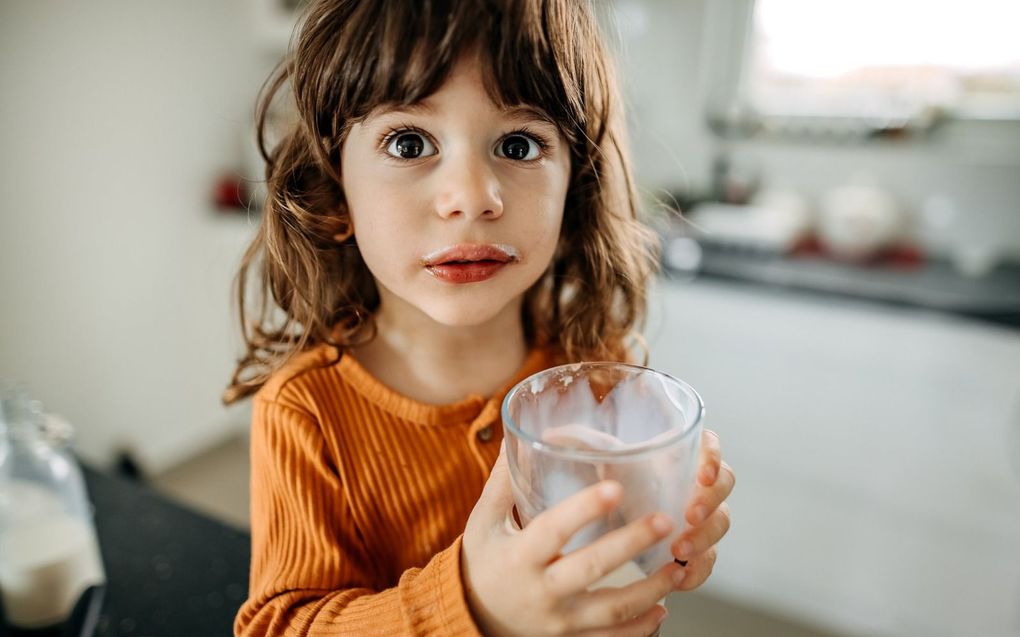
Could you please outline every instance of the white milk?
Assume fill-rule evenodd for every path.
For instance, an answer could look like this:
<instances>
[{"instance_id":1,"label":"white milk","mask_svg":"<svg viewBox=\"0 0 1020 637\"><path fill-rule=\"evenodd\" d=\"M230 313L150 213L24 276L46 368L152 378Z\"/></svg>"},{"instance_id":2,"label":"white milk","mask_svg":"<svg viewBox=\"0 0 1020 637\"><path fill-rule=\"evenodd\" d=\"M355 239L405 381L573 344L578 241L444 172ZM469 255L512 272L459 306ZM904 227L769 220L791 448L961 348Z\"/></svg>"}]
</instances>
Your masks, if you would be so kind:
<instances>
[{"instance_id":1,"label":"white milk","mask_svg":"<svg viewBox=\"0 0 1020 637\"><path fill-rule=\"evenodd\" d=\"M68 618L76 602L88 586L103 583L105 578L97 542L91 526L84 521L61 512L52 512L43 517L19 524L0 535L0 595L9 624L25 628L37 628L61 623Z\"/></svg>"}]
</instances>

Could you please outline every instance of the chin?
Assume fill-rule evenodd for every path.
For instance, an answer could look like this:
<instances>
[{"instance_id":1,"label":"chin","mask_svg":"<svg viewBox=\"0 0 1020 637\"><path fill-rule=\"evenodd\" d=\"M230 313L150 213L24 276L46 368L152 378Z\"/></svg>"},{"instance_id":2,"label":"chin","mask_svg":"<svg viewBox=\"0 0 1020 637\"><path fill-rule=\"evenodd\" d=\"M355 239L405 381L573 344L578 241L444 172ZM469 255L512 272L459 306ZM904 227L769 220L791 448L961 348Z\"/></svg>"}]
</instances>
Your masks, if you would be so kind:
<instances>
[{"instance_id":1,"label":"chin","mask_svg":"<svg viewBox=\"0 0 1020 637\"><path fill-rule=\"evenodd\" d=\"M414 305L431 319L442 325L449 327L478 327L506 317L507 312L515 312L520 316L520 306L523 300L524 290L517 291L518 285L513 285L516 281L501 281L496 286L492 286L488 289L469 289L465 288L453 290L457 294L424 298L419 297Z\"/></svg>"},{"instance_id":2,"label":"chin","mask_svg":"<svg viewBox=\"0 0 1020 637\"><path fill-rule=\"evenodd\" d=\"M449 304L437 304L437 307L426 308L426 312L433 320L442 325L450 327L473 327L485 324L493 319L499 314L500 308L494 308L490 306L480 307Z\"/></svg>"}]
</instances>

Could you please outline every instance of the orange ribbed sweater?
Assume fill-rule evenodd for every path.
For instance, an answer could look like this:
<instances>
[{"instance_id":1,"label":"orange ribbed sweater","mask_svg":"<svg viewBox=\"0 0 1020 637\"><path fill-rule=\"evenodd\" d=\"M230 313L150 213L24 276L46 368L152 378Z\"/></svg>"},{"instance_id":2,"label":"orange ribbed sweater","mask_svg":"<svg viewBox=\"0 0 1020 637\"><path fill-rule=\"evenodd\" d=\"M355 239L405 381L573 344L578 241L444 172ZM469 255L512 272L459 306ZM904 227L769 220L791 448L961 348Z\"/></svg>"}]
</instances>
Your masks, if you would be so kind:
<instances>
[{"instance_id":1,"label":"orange ribbed sweater","mask_svg":"<svg viewBox=\"0 0 1020 637\"><path fill-rule=\"evenodd\" d=\"M300 354L277 373L254 397L251 439L251 493L252 553L249 596L235 620L235 636L314 636L479 635L464 598L460 559L461 534L497 456L503 436L499 411L503 395L519 380L552 364L547 351L534 349L511 383L493 397L473 396L451 405L428 405L401 396L374 378L350 355L324 345Z\"/></svg>"}]
</instances>

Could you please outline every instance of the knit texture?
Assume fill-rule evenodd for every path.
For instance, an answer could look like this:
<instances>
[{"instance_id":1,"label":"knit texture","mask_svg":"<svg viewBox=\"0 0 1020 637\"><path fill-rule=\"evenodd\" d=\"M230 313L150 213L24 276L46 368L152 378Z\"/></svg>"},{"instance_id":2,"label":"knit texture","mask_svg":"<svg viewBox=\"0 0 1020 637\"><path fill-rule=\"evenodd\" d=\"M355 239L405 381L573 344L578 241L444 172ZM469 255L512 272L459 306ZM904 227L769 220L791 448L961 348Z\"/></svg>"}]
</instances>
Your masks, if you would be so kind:
<instances>
[{"instance_id":1,"label":"knit texture","mask_svg":"<svg viewBox=\"0 0 1020 637\"><path fill-rule=\"evenodd\" d=\"M461 534L499 452L503 434L499 411L503 396L518 381L553 364L547 351L535 349L509 384L493 397L472 396L450 405L428 405L397 394L369 374L350 354L323 344L296 357L270 379L254 398L251 438L251 498L252 554L249 595L234 621L236 636L397 636L480 635L467 606L461 576Z\"/></svg>"}]
</instances>

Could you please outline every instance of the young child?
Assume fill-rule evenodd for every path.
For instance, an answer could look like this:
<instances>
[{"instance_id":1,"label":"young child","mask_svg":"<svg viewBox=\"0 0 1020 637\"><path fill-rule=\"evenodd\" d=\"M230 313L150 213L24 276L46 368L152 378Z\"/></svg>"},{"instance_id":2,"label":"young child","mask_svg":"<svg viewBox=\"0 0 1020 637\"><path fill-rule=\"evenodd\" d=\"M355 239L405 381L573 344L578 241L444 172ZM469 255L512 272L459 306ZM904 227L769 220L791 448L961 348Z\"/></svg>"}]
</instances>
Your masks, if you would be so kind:
<instances>
[{"instance_id":1,"label":"young child","mask_svg":"<svg viewBox=\"0 0 1020 637\"><path fill-rule=\"evenodd\" d=\"M499 417L500 402L511 386L534 372L565 362L628 358L625 343L643 317L646 284L655 264L652 236L638 223L622 138L620 103L590 5L580 0L323 0L312 3L287 59L270 80L259 104L260 138L267 161L268 198L258 234L244 258L238 285L247 351L224 398L229 402L254 393L252 433L252 559L249 598L237 615L235 635L489 635L649 635L666 616L658 601L671 591L696 588L708 577L715 560L715 545L729 528L725 502L734 482L713 433L703 437L699 482L686 517L691 526L673 547L678 562L626 587L588 591L589 585L666 536L679 520L650 515L563 557L560 550L575 531L612 510L626 496L618 483L606 481L567 499L519 530L507 523L512 502ZM284 87L290 90L299 118L266 152L268 106ZM246 313L245 294L254 290L261 301Z\"/></svg>"}]
</instances>

